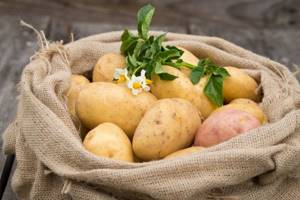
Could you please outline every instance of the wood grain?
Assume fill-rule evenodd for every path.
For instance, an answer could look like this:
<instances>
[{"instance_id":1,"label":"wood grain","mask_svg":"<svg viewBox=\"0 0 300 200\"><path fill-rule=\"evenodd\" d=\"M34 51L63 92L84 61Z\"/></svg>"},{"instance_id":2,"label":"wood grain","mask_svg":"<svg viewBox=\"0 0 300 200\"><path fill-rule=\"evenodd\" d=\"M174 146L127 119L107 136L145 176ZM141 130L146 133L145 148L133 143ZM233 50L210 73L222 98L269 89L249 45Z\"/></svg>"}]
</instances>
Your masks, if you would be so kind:
<instances>
[{"instance_id":1,"label":"wood grain","mask_svg":"<svg viewBox=\"0 0 300 200\"><path fill-rule=\"evenodd\" d=\"M15 115L17 100L16 84L20 79L21 71L37 47L35 43L36 39L33 32L19 26L19 20L22 19L39 29L43 29L50 40L59 40L70 41L70 32L74 33L76 39L98 33L116 30L121 30L126 27L136 29L136 10L149 1L143 0L54 0L50 1L44 0L0 0L0 117L0 135L4 130ZM153 21L152 29L165 31L216 36L224 38L252 51L271 58L290 66L294 64L300 65L300 0L294 0L228 0L224 1L216 0L167 0L161 1L156 0L150 1L156 8L156 14ZM9 186L3 199L15 199ZM0 150L0 171L3 167L4 156ZM0 143L2 147L2 138Z\"/></svg>"},{"instance_id":2,"label":"wood grain","mask_svg":"<svg viewBox=\"0 0 300 200\"><path fill-rule=\"evenodd\" d=\"M0 26L2 27L0 30L0 52L4 52L1 56L0 63L0 127L0 133L2 133L8 125L10 121L12 121L15 115L18 101L17 102L17 97L16 84L19 82L21 73L24 66L29 62L29 58L33 53L36 48L35 40L35 36L33 32L20 26L19 19L17 18L13 18L10 16L1 16L0 21ZM31 19L33 25L38 26L42 28L46 28L49 21L49 17L48 19ZM2 152L2 148L0 150L0 166L1 172L4 165L5 157ZM12 200L14 196L9 188L10 192L5 193L6 197ZM2 141L2 137L0 137L0 146L2 147Z\"/></svg>"}]
</instances>

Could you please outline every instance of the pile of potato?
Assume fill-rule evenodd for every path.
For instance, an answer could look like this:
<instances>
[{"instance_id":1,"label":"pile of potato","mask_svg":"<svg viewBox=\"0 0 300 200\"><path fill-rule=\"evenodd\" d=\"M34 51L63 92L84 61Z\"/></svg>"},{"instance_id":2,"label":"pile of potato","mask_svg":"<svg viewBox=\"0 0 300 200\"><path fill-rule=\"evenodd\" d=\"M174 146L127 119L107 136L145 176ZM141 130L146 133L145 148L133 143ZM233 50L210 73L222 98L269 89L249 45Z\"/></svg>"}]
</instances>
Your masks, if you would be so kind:
<instances>
[{"instance_id":1,"label":"pile of potato","mask_svg":"<svg viewBox=\"0 0 300 200\"><path fill-rule=\"evenodd\" d=\"M125 59L121 54L109 53L100 57L93 70L92 84L86 77L79 75L72 75L71 86L67 94L67 104L71 115L78 117L83 125L89 130L83 140L83 145L87 150L95 155L130 162L137 162L172 158L198 152L205 148L215 145L228 140L235 136L262 125L267 122L267 117L256 102L260 100L257 94L257 85L256 81L240 69L229 66L224 66L231 76L225 78L223 88L224 101L225 105L221 107L217 107L207 98L203 92L207 77L202 78L198 84L193 85L188 77L191 70L187 69L180 70L169 66L163 66L165 71L178 77L172 81L165 81L155 76L151 85L151 91L133 95L127 85L117 84L113 79L113 75L116 68L125 67ZM180 47L184 52L181 58L186 62L197 65L199 59L186 49Z\"/></svg>"}]
</instances>

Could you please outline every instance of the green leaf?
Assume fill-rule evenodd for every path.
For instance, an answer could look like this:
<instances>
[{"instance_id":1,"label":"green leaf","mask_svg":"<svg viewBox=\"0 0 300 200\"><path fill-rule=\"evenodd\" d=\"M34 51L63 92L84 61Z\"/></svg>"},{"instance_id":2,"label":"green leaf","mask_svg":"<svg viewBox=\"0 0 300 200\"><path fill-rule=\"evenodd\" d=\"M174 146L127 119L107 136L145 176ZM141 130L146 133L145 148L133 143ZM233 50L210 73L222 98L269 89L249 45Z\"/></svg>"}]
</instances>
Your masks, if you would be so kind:
<instances>
[{"instance_id":1,"label":"green leaf","mask_svg":"<svg viewBox=\"0 0 300 200\"><path fill-rule=\"evenodd\" d=\"M155 57L157 53L161 52L162 47L162 43L165 38L165 34L162 34L160 35L154 39L151 45L147 55L149 58L154 59L154 57Z\"/></svg>"},{"instance_id":2,"label":"green leaf","mask_svg":"<svg viewBox=\"0 0 300 200\"><path fill-rule=\"evenodd\" d=\"M162 67L161 63L157 62L155 64L155 72L156 74L160 74L164 73L164 71Z\"/></svg>"},{"instance_id":3,"label":"green leaf","mask_svg":"<svg viewBox=\"0 0 300 200\"><path fill-rule=\"evenodd\" d=\"M230 75L226 69L222 67L218 67L215 71L214 73L215 75L219 75L223 77L224 78L228 76L230 76Z\"/></svg>"},{"instance_id":4,"label":"green leaf","mask_svg":"<svg viewBox=\"0 0 300 200\"><path fill-rule=\"evenodd\" d=\"M156 38L155 39L153 43L153 45L152 45L156 52L162 51L161 50L162 46L162 42L164 41L166 34L166 33L160 35Z\"/></svg>"},{"instance_id":5,"label":"green leaf","mask_svg":"<svg viewBox=\"0 0 300 200\"><path fill-rule=\"evenodd\" d=\"M170 49L177 50L179 52L180 56L184 53L184 51L180 49L175 46L171 46L167 45L165 50L172 50Z\"/></svg>"},{"instance_id":6,"label":"green leaf","mask_svg":"<svg viewBox=\"0 0 300 200\"><path fill-rule=\"evenodd\" d=\"M127 55L129 53L127 52L133 51L134 48L137 42L137 38L131 34L128 30L124 30L124 31L121 37L122 42L120 50L123 55Z\"/></svg>"},{"instance_id":7,"label":"green leaf","mask_svg":"<svg viewBox=\"0 0 300 200\"><path fill-rule=\"evenodd\" d=\"M126 58L126 62L128 71L131 76L133 72L138 66L138 63L134 55L132 55L128 54Z\"/></svg>"},{"instance_id":8,"label":"green leaf","mask_svg":"<svg viewBox=\"0 0 300 200\"><path fill-rule=\"evenodd\" d=\"M143 40L137 40L137 42L135 48L134 47L133 54L136 55L134 56L138 58L140 56L142 49L142 48L145 43L145 41Z\"/></svg>"},{"instance_id":9,"label":"green leaf","mask_svg":"<svg viewBox=\"0 0 300 200\"><path fill-rule=\"evenodd\" d=\"M169 81L173 80L177 78L178 77L171 74L166 73L162 73L160 74L159 75L160 79L164 80L168 80Z\"/></svg>"},{"instance_id":10,"label":"green leaf","mask_svg":"<svg viewBox=\"0 0 300 200\"><path fill-rule=\"evenodd\" d=\"M153 49L154 36L150 36L145 42L145 44L144 44L142 49L142 53L141 57L148 59L153 59L153 58L156 52L154 47Z\"/></svg>"},{"instance_id":11,"label":"green leaf","mask_svg":"<svg viewBox=\"0 0 300 200\"><path fill-rule=\"evenodd\" d=\"M130 34L130 32L126 29L125 28L121 36L121 41L125 41L129 38Z\"/></svg>"},{"instance_id":12,"label":"green leaf","mask_svg":"<svg viewBox=\"0 0 300 200\"><path fill-rule=\"evenodd\" d=\"M146 63L145 68L146 72L146 76L148 79L152 79L152 76L154 72L154 66L153 61L150 61Z\"/></svg>"},{"instance_id":13,"label":"green leaf","mask_svg":"<svg viewBox=\"0 0 300 200\"><path fill-rule=\"evenodd\" d=\"M129 64L133 66L137 66L137 61L135 57L135 56L128 55Z\"/></svg>"},{"instance_id":14,"label":"green leaf","mask_svg":"<svg viewBox=\"0 0 300 200\"><path fill-rule=\"evenodd\" d=\"M138 21L138 33L139 37L144 38L142 39L147 39L148 37L149 25L150 27L151 22L155 9L152 5L149 4L143 7L139 10L137 15Z\"/></svg>"},{"instance_id":15,"label":"green leaf","mask_svg":"<svg viewBox=\"0 0 300 200\"><path fill-rule=\"evenodd\" d=\"M169 61L173 59L177 59L181 56L180 52L175 49L170 49L168 50L159 52L157 55L157 59L160 59L165 62Z\"/></svg>"},{"instance_id":16,"label":"green leaf","mask_svg":"<svg viewBox=\"0 0 300 200\"><path fill-rule=\"evenodd\" d=\"M209 78L207 83L204 89L204 92L207 97L215 104L219 106L222 106L223 104L223 82L224 78L222 76L218 75L211 75Z\"/></svg>"},{"instance_id":17,"label":"green leaf","mask_svg":"<svg viewBox=\"0 0 300 200\"><path fill-rule=\"evenodd\" d=\"M194 85L198 83L203 76L204 74L205 68L202 66L198 66L193 69L192 70L190 74L190 79L191 81Z\"/></svg>"}]
</instances>

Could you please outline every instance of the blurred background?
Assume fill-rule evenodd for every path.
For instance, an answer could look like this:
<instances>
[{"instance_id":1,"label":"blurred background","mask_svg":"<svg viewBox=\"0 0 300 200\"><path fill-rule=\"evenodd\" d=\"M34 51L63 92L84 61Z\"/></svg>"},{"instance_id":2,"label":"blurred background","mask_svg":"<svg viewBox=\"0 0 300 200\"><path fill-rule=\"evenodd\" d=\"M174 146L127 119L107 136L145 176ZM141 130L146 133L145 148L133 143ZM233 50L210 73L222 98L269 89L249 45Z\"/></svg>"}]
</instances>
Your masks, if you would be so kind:
<instances>
[{"instance_id":1,"label":"blurred background","mask_svg":"<svg viewBox=\"0 0 300 200\"><path fill-rule=\"evenodd\" d=\"M152 29L200 35L218 36L233 42L243 47L287 65L294 72L295 66L300 64L300 0L294 0L167 0L158 0L154 1L136 0L31 0L0 0L0 117L0 136L15 115L17 99L16 84L18 83L23 68L36 48L36 37L32 30L20 26L21 19L32 25L39 30L44 30L48 39L53 41L57 40L70 41L70 32L74 33L75 39L98 33L129 28L136 29L136 14L138 9L147 3L151 3L157 8L153 21ZM5 193L4 199L15 199L9 186ZM0 148L0 173L3 169L5 157ZM0 138L0 147L3 142Z\"/></svg>"}]
</instances>

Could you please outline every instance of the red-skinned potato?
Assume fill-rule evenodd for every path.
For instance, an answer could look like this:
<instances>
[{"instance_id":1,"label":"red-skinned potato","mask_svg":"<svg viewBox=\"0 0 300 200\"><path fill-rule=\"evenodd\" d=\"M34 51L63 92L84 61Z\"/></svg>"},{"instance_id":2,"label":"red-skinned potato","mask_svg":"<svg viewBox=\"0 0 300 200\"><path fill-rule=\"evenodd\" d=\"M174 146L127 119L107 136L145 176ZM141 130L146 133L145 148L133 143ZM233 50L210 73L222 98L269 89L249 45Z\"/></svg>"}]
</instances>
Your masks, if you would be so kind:
<instances>
[{"instance_id":1,"label":"red-skinned potato","mask_svg":"<svg viewBox=\"0 0 300 200\"><path fill-rule=\"evenodd\" d=\"M251 114L257 118L260 122L262 124L267 123L267 117L266 115L256 102L252 101L253 100L243 98L239 98L232 101L230 103L215 110L216 113L225 109L235 109L247 112Z\"/></svg>"},{"instance_id":2,"label":"red-skinned potato","mask_svg":"<svg viewBox=\"0 0 300 200\"><path fill-rule=\"evenodd\" d=\"M255 128L260 126L259 120L254 116L249 113L235 109L226 109L218 112L215 112L208 117L199 128L195 138L194 145L198 146L209 147L220 143L228 140L238 135Z\"/></svg>"}]
</instances>

